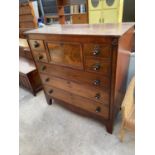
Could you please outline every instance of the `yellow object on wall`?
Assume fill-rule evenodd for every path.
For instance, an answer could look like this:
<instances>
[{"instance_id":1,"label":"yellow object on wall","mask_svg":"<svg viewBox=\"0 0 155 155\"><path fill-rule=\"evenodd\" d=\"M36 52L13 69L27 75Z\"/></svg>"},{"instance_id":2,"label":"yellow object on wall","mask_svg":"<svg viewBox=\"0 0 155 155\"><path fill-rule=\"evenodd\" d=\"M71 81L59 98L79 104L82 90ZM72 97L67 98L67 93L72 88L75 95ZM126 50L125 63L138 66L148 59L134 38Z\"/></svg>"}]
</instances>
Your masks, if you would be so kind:
<instances>
[{"instance_id":1,"label":"yellow object on wall","mask_svg":"<svg viewBox=\"0 0 155 155\"><path fill-rule=\"evenodd\" d=\"M92 24L110 23L120 23L122 22L123 10L123 4L124 0L88 0L89 14L89 23Z\"/></svg>"}]
</instances>

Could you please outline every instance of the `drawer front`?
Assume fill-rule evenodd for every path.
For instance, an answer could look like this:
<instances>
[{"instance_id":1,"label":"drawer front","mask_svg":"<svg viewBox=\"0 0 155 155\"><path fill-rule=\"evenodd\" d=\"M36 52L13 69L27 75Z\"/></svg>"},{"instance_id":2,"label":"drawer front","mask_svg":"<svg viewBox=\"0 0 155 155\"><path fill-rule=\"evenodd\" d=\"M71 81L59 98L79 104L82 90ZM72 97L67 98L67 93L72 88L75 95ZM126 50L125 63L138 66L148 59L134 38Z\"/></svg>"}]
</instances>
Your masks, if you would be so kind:
<instances>
[{"instance_id":1,"label":"drawer front","mask_svg":"<svg viewBox=\"0 0 155 155\"><path fill-rule=\"evenodd\" d=\"M20 22L19 26L20 24L20 28L36 28L36 24L32 22Z\"/></svg>"},{"instance_id":2,"label":"drawer front","mask_svg":"<svg viewBox=\"0 0 155 155\"><path fill-rule=\"evenodd\" d=\"M106 76L110 76L111 68L110 62L106 61L102 61L102 60L96 58L94 59L91 58L87 59L86 57L85 62L85 64L86 70L92 72L101 74Z\"/></svg>"},{"instance_id":3,"label":"drawer front","mask_svg":"<svg viewBox=\"0 0 155 155\"><path fill-rule=\"evenodd\" d=\"M63 68L62 70L62 67L54 65L50 65L42 63L37 63L38 68L40 73L45 73L49 74L53 76L62 77L62 78L77 82L77 83L82 84L87 84L91 86L99 87L109 89L110 85L110 79L107 77L102 76L102 75L86 72L78 70L76 70L68 68Z\"/></svg>"},{"instance_id":4,"label":"drawer front","mask_svg":"<svg viewBox=\"0 0 155 155\"><path fill-rule=\"evenodd\" d=\"M31 13L31 8L28 6L23 6L25 7L20 7L19 12L20 15L31 14L32 12Z\"/></svg>"},{"instance_id":5,"label":"drawer front","mask_svg":"<svg viewBox=\"0 0 155 155\"><path fill-rule=\"evenodd\" d=\"M35 60L35 61L40 62L48 62L48 60L45 52L42 52L32 51L33 56Z\"/></svg>"},{"instance_id":6,"label":"drawer front","mask_svg":"<svg viewBox=\"0 0 155 155\"><path fill-rule=\"evenodd\" d=\"M80 14L82 15L79 14L75 15L77 14L73 15L72 14L72 18L73 24L86 24L87 22L87 14Z\"/></svg>"},{"instance_id":7,"label":"drawer front","mask_svg":"<svg viewBox=\"0 0 155 155\"><path fill-rule=\"evenodd\" d=\"M85 110L101 116L105 118L106 119L110 118L109 117L109 112L108 108L109 109L107 105L102 105L101 103L95 102L91 100L87 99L83 97L78 96L68 92L61 89L60 89L53 87L44 86L45 90L46 93L50 96L56 99L58 99L68 103Z\"/></svg>"},{"instance_id":8,"label":"drawer front","mask_svg":"<svg viewBox=\"0 0 155 155\"><path fill-rule=\"evenodd\" d=\"M52 86L67 91L76 95L82 96L104 104L109 104L109 91L101 89L97 89L96 87L92 87L84 85L83 85L73 82L52 76L44 75L46 74L41 74L41 77L43 84L50 86Z\"/></svg>"},{"instance_id":9,"label":"drawer front","mask_svg":"<svg viewBox=\"0 0 155 155\"><path fill-rule=\"evenodd\" d=\"M111 58L111 47L106 45L98 44L84 44L84 55L86 56L90 56L102 58Z\"/></svg>"},{"instance_id":10,"label":"drawer front","mask_svg":"<svg viewBox=\"0 0 155 155\"><path fill-rule=\"evenodd\" d=\"M82 49L80 44L76 43L67 43L61 42L57 43L53 43L49 42L51 43L47 43L47 45L49 52L50 58L50 62L56 64L65 66L69 66L75 68L81 68L81 69L83 68L82 53Z\"/></svg>"},{"instance_id":11,"label":"drawer front","mask_svg":"<svg viewBox=\"0 0 155 155\"><path fill-rule=\"evenodd\" d=\"M31 14L29 15L25 15L19 16L19 21L22 22L29 22L27 21L33 22L34 18Z\"/></svg>"},{"instance_id":12,"label":"drawer front","mask_svg":"<svg viewBox=\"0 0 155 155\"><path fill-rule=\"evenodd\" d=\"M45 49L44 44L42 40L29 40L30 46L31 46L31 50L38 51L45 51Z\"/></svg>"}]
</instances>

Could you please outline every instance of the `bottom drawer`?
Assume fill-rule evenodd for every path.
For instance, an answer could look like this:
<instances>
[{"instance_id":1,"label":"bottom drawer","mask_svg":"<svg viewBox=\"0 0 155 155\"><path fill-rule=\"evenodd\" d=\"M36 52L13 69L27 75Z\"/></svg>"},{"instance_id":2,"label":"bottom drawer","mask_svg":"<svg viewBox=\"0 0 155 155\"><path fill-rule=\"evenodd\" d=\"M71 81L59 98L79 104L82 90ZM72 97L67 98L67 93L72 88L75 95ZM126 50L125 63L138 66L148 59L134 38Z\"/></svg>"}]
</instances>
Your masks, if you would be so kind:
<instances>
[{"instance_id":1,"label":"bottom drawer","mask_svg":"<svg viewBox=\"0 0 155 155\"><path fill-rule=\"evenodd\" d=\"M44 86L45 90L46 93L50 96L56 99L58 99L68 103L85 110L101 116L105 118L106 119L108 119L109 113L109 107L106 105L102 105L101 103L97 102L95 102L86 98L76 95L72 94L68 92L54 87Z\"/></svg>"}]
</instances>

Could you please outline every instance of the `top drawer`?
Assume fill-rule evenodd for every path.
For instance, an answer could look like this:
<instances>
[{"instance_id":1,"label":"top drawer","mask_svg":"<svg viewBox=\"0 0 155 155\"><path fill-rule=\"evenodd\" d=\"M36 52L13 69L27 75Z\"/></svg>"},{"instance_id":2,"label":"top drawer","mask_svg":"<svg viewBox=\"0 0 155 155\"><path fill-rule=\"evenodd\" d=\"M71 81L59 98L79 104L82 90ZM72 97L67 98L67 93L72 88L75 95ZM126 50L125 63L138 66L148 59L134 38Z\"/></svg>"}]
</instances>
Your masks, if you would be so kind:
<instances>
[{"instance_id":1,"label":"top drawer","mask_svg":"<svg viewBox=\"0 0 155 155\"><path fill-rule=\"evenodd\" d=\"M30 45L32 50L39 51L44 51L45 49L44 44L42 40L29 40Z\"/></svg>"},{"instance_id":2,"label":"top drawer","mask_svg":"<svg viewBox=\"0 0 155 155\"><path fill-rule=\"evenodd\" d=\"M111 47L107 45L97 44L84 44L84 55L87 56L93 56L103 58L110 58L111 56Z\"/></svg>"}]
</instances>

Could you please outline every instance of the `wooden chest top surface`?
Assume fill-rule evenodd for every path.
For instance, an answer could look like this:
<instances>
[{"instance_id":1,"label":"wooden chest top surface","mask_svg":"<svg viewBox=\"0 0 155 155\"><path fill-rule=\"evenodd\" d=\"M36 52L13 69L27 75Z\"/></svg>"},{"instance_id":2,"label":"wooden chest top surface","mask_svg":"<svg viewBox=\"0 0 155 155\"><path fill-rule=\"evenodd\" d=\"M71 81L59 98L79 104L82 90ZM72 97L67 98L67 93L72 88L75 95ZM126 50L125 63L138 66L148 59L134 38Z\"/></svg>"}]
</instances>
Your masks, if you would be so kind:
<instances>
[{"instance_id":1,"label":"wooden chest top surface","mask_svg":"<svg viewBox=\"0 0 155 155\"><path fill-rule=\"evenodd\" d=\"M25 34L49 34L66 35L86 35L103 36L121 36L132 27L134 26L134 23L121 23L119 24L78 24L60 25L58 24L50 26L45 26L41 28L35 29L28 31L25 32Z\"/></svg>"}]
</instances>

